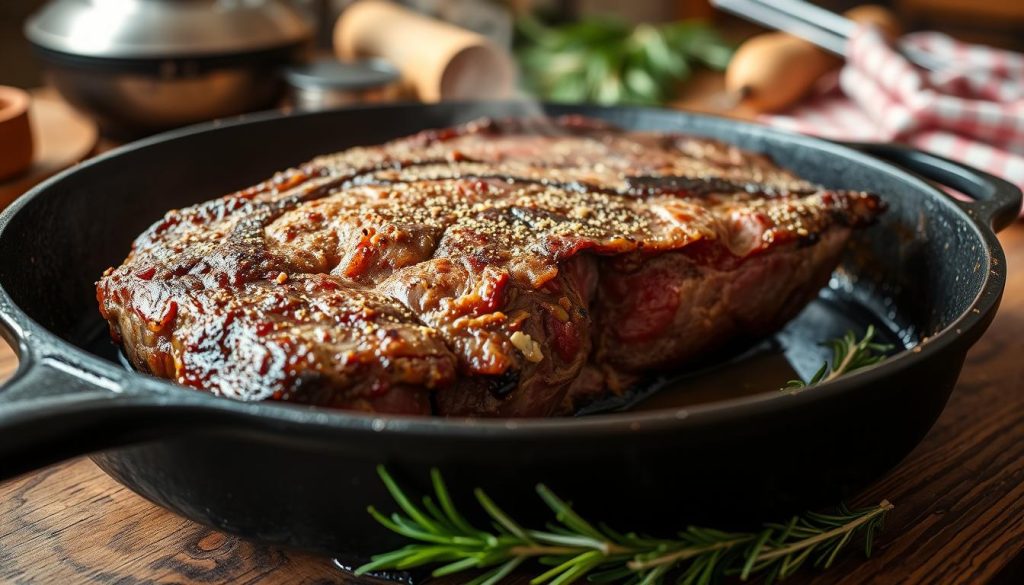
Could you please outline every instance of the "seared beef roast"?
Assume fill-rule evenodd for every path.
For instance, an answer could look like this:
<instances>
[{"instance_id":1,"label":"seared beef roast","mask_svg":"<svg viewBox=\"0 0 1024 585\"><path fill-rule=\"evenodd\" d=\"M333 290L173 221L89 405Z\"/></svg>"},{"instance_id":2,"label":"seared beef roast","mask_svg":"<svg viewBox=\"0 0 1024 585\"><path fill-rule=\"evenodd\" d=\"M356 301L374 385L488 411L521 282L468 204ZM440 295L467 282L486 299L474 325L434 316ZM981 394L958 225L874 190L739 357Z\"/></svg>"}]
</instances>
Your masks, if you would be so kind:
<instances>
[{"instance_id":1,"label":"seared beef roast","mask_svg":"<svg viewBox=\"0 0 1024 585\"><path fill-rule=\"evenodd\" d=\"M124 265L106 272L96 288L101 311L133 364L139 369L220 395L249 400L271 399L377 412L493 416L543 416L566 413L588 400L625 388L644 372L683 367L734 340L762 336L780 327L813 298L836 264L852 229L869 224L884 207L874 194L822 189L775 166L766 158L718 142L679 135L623 132L586 119L483 121L318 158L249 189L171 213L138 238Z\"/></svg>"}]
</instances>

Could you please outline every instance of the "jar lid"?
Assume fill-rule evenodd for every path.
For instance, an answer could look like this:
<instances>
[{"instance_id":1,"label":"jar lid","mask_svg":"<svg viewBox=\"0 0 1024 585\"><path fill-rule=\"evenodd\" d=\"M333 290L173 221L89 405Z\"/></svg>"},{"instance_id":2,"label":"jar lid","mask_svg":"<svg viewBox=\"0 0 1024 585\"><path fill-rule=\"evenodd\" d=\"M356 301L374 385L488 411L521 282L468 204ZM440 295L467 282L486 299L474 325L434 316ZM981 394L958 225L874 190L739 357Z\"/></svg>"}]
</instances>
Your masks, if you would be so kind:
<instances>
[{"instance_id":1,"label":"jar lid","mask_svg":"<svg viewBox=\"0 0 1024 585\"><path fill-rule=\"evenodd\" d=\"M279 0L53 0L26 21L25 34L32 43L45 49L85 57L130 59L219 56L273 49L299 43L310 38L312 27L295 9Z\"/></svg>"},{"instance_id":2,"label":"jar lid","mask_svg":"<svg viewBox=\"0 0 1024 585\"><path fill-rule=\"evenodd\" d=\"M289 84L297 88L365 89L385 86L397 82L400 78L399 70L383 59L371 59L353 62L343 62L328 58L322 58L307 64L288 67L285 72L285 77Z\"/></svg>"}]
</instances>

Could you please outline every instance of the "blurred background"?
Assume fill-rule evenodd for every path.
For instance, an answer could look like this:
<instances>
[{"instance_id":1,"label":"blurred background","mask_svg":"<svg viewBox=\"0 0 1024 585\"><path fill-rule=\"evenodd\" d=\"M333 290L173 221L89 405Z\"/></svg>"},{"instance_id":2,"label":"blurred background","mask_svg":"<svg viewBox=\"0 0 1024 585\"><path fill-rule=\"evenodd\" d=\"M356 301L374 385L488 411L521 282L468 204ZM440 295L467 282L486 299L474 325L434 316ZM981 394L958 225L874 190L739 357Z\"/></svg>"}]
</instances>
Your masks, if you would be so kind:
<instances>
[{"instance_id":1,"label":"blurred background","mask_svg":"<svg viewBox=\"0 0 1024 585\"><path fill-rule=\"evenodd\" d=\"M852 0L493 0L37 0L1 0L0 5L0 110L21 108L23 115L0 125L0 205L40 177L104 147L179 126L271 108L314 110L359 103L524 97L557 102L662 105L756 120L801 131L862 140L897 140L934 150L951 139L922 134L924 123L890 129L869 104L841 82L840 68L857 68L848 51L855 21L879 26L880 42L917 65L925 87L964 99L999 102L1009 116L1019 116L1015 105L1024 91L1024 11L1024 0L879 0L869 7ZM815 6L846 16L850 21L818 21L833 51L771 29L793 30L758 16L768 10L787 22L815 16ZM995 157L983 155L978 164L1024 182L1024 137L1013 136ZM867 77L885 95L884 67L852 73ZM924 49L940 51L926 63L914 59ZM898 118L927 121L929 115L912 111ZM983 54L952 39L987 47ZM978 136L979 149L993 144L988 137ZM831 115L843 107L852 115ZM4 182L30 175L13 186Z\"/></svg>"},{"instance_id":2,"label":"blurred background","mask_svg":"<svg viewBox=\"0 0 1024 585\"><path fill-rule=\"evenodd\" d=\"M622 18L630 23L662 23L681 18L706 18L733 40L739 40L757 32L757 28L736 17L716 11L707 0L407 0L401 3L493 36L500 41L510 41L511 21L514 13L534 9L563 20L596 16ZM1024 2L1007 0L884 0L876 3L887 6L897 13L908 31L927 29L943 31L966 40L1024 51ZM44 83L41 66L23 32L26 19L44 5L47 0L4 0L0 5L0 84L30 88ZM288 0L314 20L318 47L329 47L335 18L354 0ZM860 3L849 0L820 0L815 3L841 13Z\"/></svg>"},{"instance_id":3,"label":"blurred background","mask_svg":"<svg viewBox=\"0 0 1024 585\"><path fill-rule=\"evenodd\" d=\"M757 28L738 18L716 12L707 0L507 0L408 0L403 3L415 8L493 35L500 40L508 40L513 11L536 10L563 20L592 17L616 17L632 23L669 21L684 18L709 19L734 41L756 32ZM1024 2L1012 0L883 0L875 3L888 6L900 16L908 30L929 29L945 31L965 40L1001 46L1019 51L1024 50ZM41 67L22 31L26 19L45 4L47 0L3 0L0 4L0 84L31 88L43 83ZM319 45L323 48L329 41L334 19L353 0L289 0L297 7L317 20ZM860 3L848 0L820 0L815 3L840 13Z\"/></svg>"}]
</instances>

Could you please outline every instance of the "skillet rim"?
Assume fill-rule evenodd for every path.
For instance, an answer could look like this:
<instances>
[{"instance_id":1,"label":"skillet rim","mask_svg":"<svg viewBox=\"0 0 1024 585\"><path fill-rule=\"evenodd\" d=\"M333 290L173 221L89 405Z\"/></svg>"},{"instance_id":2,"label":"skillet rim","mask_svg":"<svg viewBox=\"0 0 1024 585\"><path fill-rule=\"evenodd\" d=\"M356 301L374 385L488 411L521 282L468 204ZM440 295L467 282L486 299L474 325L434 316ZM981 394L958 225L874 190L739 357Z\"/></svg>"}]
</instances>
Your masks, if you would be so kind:
<instances>
[{"instance_id":1,"label":"skillet rim","mask_svg":"<svg viewBox=\"0 0 1024 585\"><path fill-rule=\"evenodd\" d=\"M693 131L698 135L715 125L731 126L747 135L775 137L794 147L808 148L858 165L872 172L889 174L914 188L924 191L931 200L950 211L983 244L978 252L988 269L972 303L949 325L913 347L875 365L814 387L814 392L782 392L770 390L747 396L676 408L598 414L580 417L502 419L421 417L367 413L275 402L243 402L196 391L140 372L126 370L71 343L28 316L0 284L0 310L0 329L7 328L20 362L17 371L6 383L16 380L43 358L60 352L82 365L82 369L121 385L122 393L105 388L112 396L128 400L155 399L163 406L195 407L267 422L300 425L303 429L342 432L397 433L401 435L504 439L627 434L709 425L754 414L772 414L780 410L807 407L819 401L832 400L881 380L897 370L913 367L935 354L958 344L972 345L994 316L1006 282L1006 257L991 225L981 223L990 219L976 203L959 203L917 175L883 159L828 140L730 118L658 107L539 104L544 112L559 115L617 111L652 116L673 116L697 122ZM209 132L294 118L314 117L338 112L293 112L273 110L188 126L129 143L70 167L33 187L0 213L0 244L10 222L25 206L74 173L104 163L132 151ZM435 104L403 103L349 107L343 111L418 110L434 108L485 107L530 103L516 100L490 102L470 101ZM130 385L140 389L134 393L123 391Z\"/></svg>"}]
</instances>

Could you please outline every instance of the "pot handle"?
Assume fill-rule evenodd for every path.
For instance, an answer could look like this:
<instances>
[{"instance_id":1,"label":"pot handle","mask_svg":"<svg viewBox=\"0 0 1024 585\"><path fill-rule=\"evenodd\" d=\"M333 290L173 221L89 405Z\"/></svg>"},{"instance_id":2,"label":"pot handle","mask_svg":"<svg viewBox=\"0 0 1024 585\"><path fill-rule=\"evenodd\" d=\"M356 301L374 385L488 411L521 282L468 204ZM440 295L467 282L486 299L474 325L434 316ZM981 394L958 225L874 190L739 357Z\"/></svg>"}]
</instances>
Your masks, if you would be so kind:
<instances>
[{"instance_id":1,"label":"pot handle","mask_svg":"<svg viewBox=\"0 0 1024 585\"><path fill-rule=\"evenodd\" d=\"M976 202L968 205L968 211L973 214L975 210L982 221L998 232L1013 223L1021 212L1022 192L1016 185L976 168L904 145L885 143L840 142L840 144L893 163L933 181L957 190L971 197Z\"/></svg>"},{"instance_id":2,"label":"pot handle","mask_svg":"<svg viewBox=\"0 0 1024 585\"><path fill-rule=\"evenodd\" d=\"M0 291L0 332L16 349L19 356L19 366L12 378L0 385L0 481L62 460L116 446L121 446L211 426L224 426L224 411L210 407L205 395L169 392L157 382L134 377L129 383L127 373L114 368L97 367L89 361L61 351L57 345L36 330Z\"/></svg>"}]
</instances>

